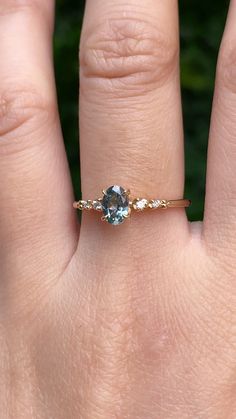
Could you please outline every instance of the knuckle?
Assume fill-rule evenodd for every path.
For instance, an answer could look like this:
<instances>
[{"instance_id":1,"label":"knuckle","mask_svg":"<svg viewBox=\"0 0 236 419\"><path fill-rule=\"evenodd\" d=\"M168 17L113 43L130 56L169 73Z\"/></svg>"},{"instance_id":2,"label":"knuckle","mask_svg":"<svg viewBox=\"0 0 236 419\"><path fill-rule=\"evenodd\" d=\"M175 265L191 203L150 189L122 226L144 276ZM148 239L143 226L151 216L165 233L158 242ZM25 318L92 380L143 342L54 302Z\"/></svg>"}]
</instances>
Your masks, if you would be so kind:
<instances>
[{"instance_id":1,"label":"knuckle","mask_svg":"<svg viewBox=\"0 0 236 419\"><path fill-rule=\"evenodd\" d=\"M224 41L221 47L219 57L217 70L217 74L219 82L226 88L233 92L234 93L236 93L236 43L232 43Z\"/></svg>"},{"instance_id":2,"label":"knuckle","mask_svg":"<svg viewBox=\"0 0 236 419\"><path fill-rule=\"evenodd\" d=\"M0 16L2 15L14 13L23 10L37 8L40 4L41 3L37 0L4 0L0 2Z\"/></svg>"},{"instance_id":3,"label":"knuckle","mask_svg":"<svg viewBox=\"0 0 236 419\"><path fill-rule=\"evenodd\" d=\"M119 19L115 18L98 25L92 32L87 32L82 38L80 54L80 58L81 74L87 79L98 79L101 87L101 80L104 81L103 86L108 85L109 90L111 82L116 87L122 88L123 90L130 86L130 90L141 86L151 89L155 86L160 86L166 82L176 69L178 52L178 43L170 38L146 21L142 20L128 18L124 19Z\"/></svg>"},{"instance_id":4,"label":"knuckle","mask_svg":"<svg viewBox=\"0 0 236 419\"><path fill-rule=\"evenodd\" d=\"M51 34L52 28L52 23L50 10L51 6L51 1L47 2L43 2L40 0L4 0L0 2L0 17L16 17L20 16L24 18L25 17L32 19L36 18L45 22L48 23L48 27Z\"/></svg>"},{"instance_id":5,"label":"knuckle","mask_svg":"<svg viewBox=\"0 0 236 419\"><path fill-rule=\"evenodd\" d=\"M10 88L0 92L0 144L6 144L5 140L18 138L32 134L41 129L55 113L53 102L43 97L42 94L32 88L28 87L24 88L22 86L19 88Z\"/></svg>"}]
</instances>

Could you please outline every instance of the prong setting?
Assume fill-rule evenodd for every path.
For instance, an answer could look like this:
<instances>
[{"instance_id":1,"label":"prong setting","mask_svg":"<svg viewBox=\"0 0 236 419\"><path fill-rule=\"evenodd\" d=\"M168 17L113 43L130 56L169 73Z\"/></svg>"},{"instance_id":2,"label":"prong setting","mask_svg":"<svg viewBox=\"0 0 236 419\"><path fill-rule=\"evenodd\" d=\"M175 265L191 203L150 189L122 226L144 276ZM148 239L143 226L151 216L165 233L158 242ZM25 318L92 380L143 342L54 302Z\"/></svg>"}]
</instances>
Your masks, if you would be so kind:
<instances>
[{"instance_id":1,"label":"prong setting","mask_svg":"<svg viewBox=\"0 0 236 419\"><path fill-rule=\"evenodd\" d=\"M160 204L160 208L165 209L165 211L168 207L167 200L161 200Z\"/></svg>"},{"instance_id":2,"label":"prong setting","mask_svg":"<svg viewBox=\"0 0 236 419\"><path fill-rule=\"evenodd\" d=\"M129 219L131 216L131 212L132 212L131 208L129 208L128 213L128 214L124 216L125 219Z\"/></svg>"}]
</instances>

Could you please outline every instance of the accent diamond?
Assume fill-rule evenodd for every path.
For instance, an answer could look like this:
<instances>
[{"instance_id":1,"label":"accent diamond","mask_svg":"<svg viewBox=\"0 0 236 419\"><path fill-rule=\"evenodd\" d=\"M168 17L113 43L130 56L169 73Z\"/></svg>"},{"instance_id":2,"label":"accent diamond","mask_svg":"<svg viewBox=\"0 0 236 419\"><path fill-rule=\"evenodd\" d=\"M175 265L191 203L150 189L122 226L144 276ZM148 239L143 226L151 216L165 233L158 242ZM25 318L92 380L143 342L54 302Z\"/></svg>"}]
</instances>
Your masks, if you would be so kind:
<instances>
[{"instance_id":1,"label":"accent diamond","mask_svg":"<svg viewBox=\"0 0 236 419\"><path fill-rule=\"evenodd\" d=\"M97 200L96 200L94 201L93 201L92 205L94 210L101 211L102 211L102 205L101 201Z\"/></svg>"},{"instance_id":2,"label":"accent diamond","mask_svg":"<svg viewBox=\"0 0 236 419\"><path fill-rule=\"evenodd\" d=\"M143 198L144 199L138 199L134 202L133 206L135 210L140 211L142 211L148 207L148 200Z\"/></svg>"},{"instance_id":3,"label":"accent diamond","mask_svg":"<svg viewBox=\"0 0 236 419\"><path fill-rule=\"evenodd\" d=\"M81 210L86 209L87 209L87 201L81 200L79 202L79 207Z\"/></svg>"},{"instance_id":4,"label":"accent diamond","mask_svg":"<svg viewBox=\"0 0 236 419\"><path fill-rule=\"evenodd\" d=\"M92 202L93 201L87 200L85 206L86 209L88 210L92 209Z\"/></svg>"},{"instance_id":5,"label":"accent diamond","mask_svg":"<svg viewBox=\"0 0 236 419\"><path fill-rule=\"evenodd\" d=\"M150 207L153 209L158 209L156 208L160 207L161 203L161 201L157 199L156 200L152 200L150 203Z\"/></svg>"}]
</instances>

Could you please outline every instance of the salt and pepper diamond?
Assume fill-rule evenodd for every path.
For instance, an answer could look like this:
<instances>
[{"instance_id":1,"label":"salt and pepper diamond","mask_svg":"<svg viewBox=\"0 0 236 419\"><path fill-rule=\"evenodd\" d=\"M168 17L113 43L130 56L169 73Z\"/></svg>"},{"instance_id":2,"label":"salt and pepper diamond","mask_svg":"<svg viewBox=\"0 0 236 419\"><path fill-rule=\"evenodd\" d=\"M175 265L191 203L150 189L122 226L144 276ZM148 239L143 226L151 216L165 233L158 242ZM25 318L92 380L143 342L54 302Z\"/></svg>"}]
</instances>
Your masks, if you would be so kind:
<instances>
[{"instance_id":1,"label":"salt and pepper diamond","mask_svg":"<svg viewBox=\"0 0 236 419\"><path fill-rule=\"evenodd\" d=\"M106 221L113 225L118 225L124 222L129 217L131 212L129 198L129 192L120 186L116 185L113 185L103 192L104 195L102 201L101 200L103 215L102 220Z\"/></svg>"}]
</instances>

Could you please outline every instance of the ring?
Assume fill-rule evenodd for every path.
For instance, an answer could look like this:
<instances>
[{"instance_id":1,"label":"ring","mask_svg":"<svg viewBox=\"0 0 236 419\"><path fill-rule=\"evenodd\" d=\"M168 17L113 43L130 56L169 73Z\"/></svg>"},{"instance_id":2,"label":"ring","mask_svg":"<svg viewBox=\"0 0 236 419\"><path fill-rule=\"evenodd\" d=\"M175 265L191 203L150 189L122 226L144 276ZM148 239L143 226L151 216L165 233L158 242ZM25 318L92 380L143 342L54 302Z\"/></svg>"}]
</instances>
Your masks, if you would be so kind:
<instances>
[{"instance_id":1,"label":"ring","mask_svg":"<svg viewBox=\"0 0 236 419\"><path fill-rule=\"evenodd\" d=\"M152 199L140 198L130 199L130 190L124 188L120 186L114 185L105 190L102 191L104 197L93 200L81 200L74 202L73 207L79 210L95 210L103 213L102 220L107 222L113 225L117 225L121 224L130 217L132 210L139 212L147 210L153 210L173 208L186 208L191 205L191 201L187 199L165 200L167 199Z\"/></svg>"}]
</instances>

